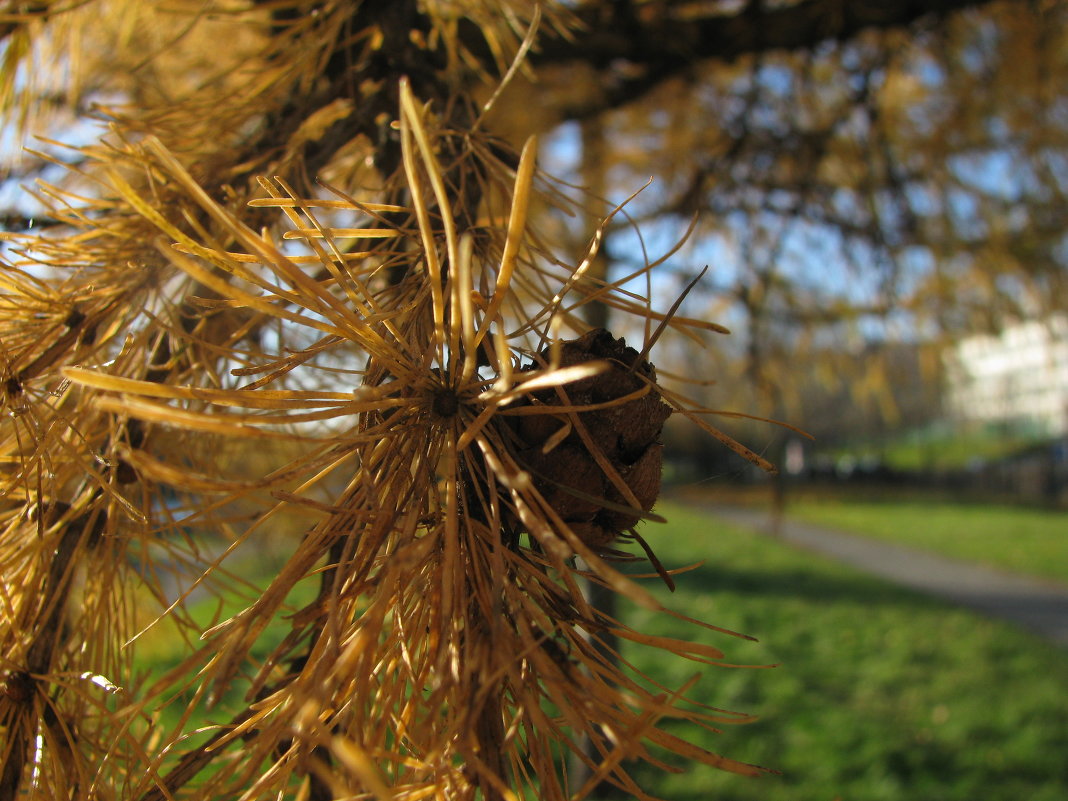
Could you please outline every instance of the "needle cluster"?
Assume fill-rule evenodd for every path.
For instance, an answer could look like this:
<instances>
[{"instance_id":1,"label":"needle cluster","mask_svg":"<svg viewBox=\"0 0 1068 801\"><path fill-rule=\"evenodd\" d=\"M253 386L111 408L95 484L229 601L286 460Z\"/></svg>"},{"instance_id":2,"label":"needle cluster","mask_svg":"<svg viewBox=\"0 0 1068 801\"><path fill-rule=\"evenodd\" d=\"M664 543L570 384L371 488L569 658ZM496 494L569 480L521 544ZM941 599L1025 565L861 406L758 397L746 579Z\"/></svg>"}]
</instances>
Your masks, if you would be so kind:
<instances>
[{"instance_id":1,"label":"needle cluster","mask_svg":"<svg viewBox=\"0 0 1068 801\"><path fill-rule=\"evenodd\" d=\"M750 775L761 769L694 748L660 725L673 716L710 729L745 716L695 707L609 658L609 640L656 648L708 665L722 662L718 648L641 634L588 604L580 584L587 578L651 608L662 608L647 590L613 566L660 491L661 425L674 410L703 421L699 411L659 386L647 350L665 328L717 330L717 325L663 315L615 284L585 280L602 232L576 264L556 255L527 221L538 194L534 139L515 155L476 128L453 129L401 79L395 107L396 165L380 198L327 182L302 190L277 173L238 191L205 178L204 141L182 151L177 138L145 133L153 115L116 124L112 141L81 150L92 198L50 188L56 233L15 235L0 277L2 385L0 524L3 765L0 798L303 798L454 799L581 798L604 780L645 799L626 769L633 760L657 761L652 746ZM643 351L583 322L582 307L594 299L646 327ZM174 657L165 669L146 670L137 654L166 630ZM265 583L249 582L244 569L269 551L278 558ZM568 753L586 761L593 773L582 787L568 781ZM325 137L323 116L292 136ZM276 18L279 42L299 35Z\"/></svg>"}]
</instances>

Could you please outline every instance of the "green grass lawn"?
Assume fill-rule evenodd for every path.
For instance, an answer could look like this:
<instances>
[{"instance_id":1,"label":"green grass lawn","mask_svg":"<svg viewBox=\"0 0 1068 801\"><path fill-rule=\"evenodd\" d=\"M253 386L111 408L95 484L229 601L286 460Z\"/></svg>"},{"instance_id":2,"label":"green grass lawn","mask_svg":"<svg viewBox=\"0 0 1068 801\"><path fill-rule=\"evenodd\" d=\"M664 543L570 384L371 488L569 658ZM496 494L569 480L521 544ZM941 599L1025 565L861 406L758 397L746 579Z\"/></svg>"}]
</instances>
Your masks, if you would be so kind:
<instances>
[{"instance_id":1,"label":"green grass lawn","mask_svg":"<svg viewBox=\"0 0 1068 801\"><path fill-rule=\"evenodd\" d=\"M781 665L771 670L708 668L633 647L625 652L638 666L669 686L679 686L700 668L705 674L691 696L704 704L762 715L761 721L699 738L700 744L729 756L782 770L782 775L752 780L688 764L684 774L666 776L652 769L639 771L647 790L672 801L832 801L836 799L866 801L975 801L1063 801L1068 792L1068 653L1023 632L917 595L767 539L729 527L676 505L658 506L671 523L645 526L644 534L665 563L678 565L704 558L706 566L678 577L678 592L660 594L666 604L686 614L761 638L758 644L715 635L664 616L626 606L628 623L650 633L710 641L725 651L730 661ZM705 733L681 726L676 733L692 737Z\"/></svg>"},{"instance_id":2,"label":"green grass lawn","mask_svg":"<svg viewBox=\"0 0 1068 801\"><path fill-rule=\"evenodd\" d=\"M709 642L724 650L729 661L780 665L770 670L708 668L634 646L625 656L669 688L681 685L697 671L705 674L690 696L707 705L761 715L760 721L712 735L690 726L664 726L718 753L780 770L783 775L749 779L674 760L684 773L673 775L638 766L636 772L647 791L673 801L975 801L1064 801L1068 788L1068 653L1012 628L905 591L763 537L732 528L681 506L664 503L656 509L672 521L665 525L647 524L643 533L668 567L705 560L705 566L678 577L676 594L648 583L667 605L690 616L758 637L758 644L723 636L623 603L625 620L643 632ZM142 669L157 673L173 663L183 649L161 629ZM212 601L194 603L192 613L207 626L248 602L234 596L220 610ZM179 712L176 704L163 716L168 720ZM276 639L266 635L262 651Z\"/></svg>"},{"instance_id":3,"label":"green grass lawn","mask_svg":"<svg viewBox=\"0 0 1068 801\"><path fill-rule=\"evenodd\" d=\"M803 497L788 504L787 515L797 519L927 550L951 557L1056 580L1068 584L1068 512L1011 507L902 501L872 502L826 499L815 500Z\"/></svg>"}]
</instances>

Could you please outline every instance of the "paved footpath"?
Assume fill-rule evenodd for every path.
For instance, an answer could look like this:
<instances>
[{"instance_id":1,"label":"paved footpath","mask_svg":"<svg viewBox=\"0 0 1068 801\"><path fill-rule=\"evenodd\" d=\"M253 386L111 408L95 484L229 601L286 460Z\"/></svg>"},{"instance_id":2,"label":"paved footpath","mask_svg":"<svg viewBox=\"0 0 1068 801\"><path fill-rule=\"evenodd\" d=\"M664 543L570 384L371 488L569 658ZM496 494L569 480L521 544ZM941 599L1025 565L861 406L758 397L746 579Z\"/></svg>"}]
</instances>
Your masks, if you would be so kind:
<instances>
[{"instance_id":1,"label":"paved footpath","mask_svg":"<svg viewBox=\"0 0 1068 801\"><path fill-rule=\"evenodd\" d=\"M1009 573L871 539L847 534L784 518L778 536L781 540L825 555L862 570L924 593L957 603L993 617L1000 618L1024 627L1064 647L1068 647L1068 586ZM716 516L747 528L771 534L771 522L766 511L716 506L708 511Z\"/></svg>"}]
</instances>

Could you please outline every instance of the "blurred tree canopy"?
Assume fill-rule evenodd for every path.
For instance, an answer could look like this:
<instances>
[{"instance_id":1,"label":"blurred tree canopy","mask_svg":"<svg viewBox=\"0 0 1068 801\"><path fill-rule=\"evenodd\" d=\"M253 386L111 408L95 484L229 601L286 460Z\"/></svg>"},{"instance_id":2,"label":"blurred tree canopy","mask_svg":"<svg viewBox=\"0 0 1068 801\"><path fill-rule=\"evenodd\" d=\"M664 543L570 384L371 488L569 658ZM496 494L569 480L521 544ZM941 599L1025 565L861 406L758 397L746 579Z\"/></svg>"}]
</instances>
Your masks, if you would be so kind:
<instances>
[{"instance_id":1,"label":"blurred tree canopy","mask_svg":"<svg viewBox=\"0 0 1068 801\"><path fill-rule=\"evenodd\" d=\"M693 225L688 241L670 263L679 277L660 289L676 293L707 263L711 268L683 310L725 321L735 332L714 372L735 387L754 387L774 406L795 412L801 403L780 377L801 350L839 355L827 378L855 382L858 399L892 410L879 342L892 341L927 344L1064 307L1067 246L1063 229L1064 192L1068 184L1065 21L1068 8L1063 2L841 2L837 0L625 0L545 4L528 55L482 125L516 143L532 132L553 132L543 149L578 184L595 187L604 202L584 201L597 218L653 177L653 183L626 207L655 251L664 252ZM178 130L169 130L169 108L191 93L201 97L213 148L198 172L232 187L265 170L312 180L390 174L400 163L391 93L374 91L389 76L407 73L418 96L446 98L460 80L483 101L498 87L486 74L504 74L528 30L535 3L433 2L436 26L414 0L362 2L341 29L326 29L336 2L6 3L3 10L4 74L0 100L17 129L65 140L85 135L84 121L122 117L128 130L151 131L184 156L198 139L183 116ZM36 212L17 203L11 184L58 174L47 160L18 153L10 122L5 134L2 224L12 231L25 227ZM631 223L619 216L609 234L604 269L613 279L640 268L646 255ZM479 110L454 103L442 112L454 127L472 123ZM584 237L588 222L560 219L560 236ZM300 50L297 59L263 48L267 41ZM256 7L263 9L258 26L245 24ZM356 50L373 47L375 58L361 61ZM60 148L36 145L63 160Z\"/></svg>"},{"instance_id":2,"label":"blurred tree canopy","mask_svg":"<svg viewBox=\"0 0 1068 801\"><path fill-rule=\"evenodd\" d=\"M654 183L630 207L647 237L658 230L679 236L696 216L696 228L678 258L679 288L705 264L711 265L703 289L686 307L691 314L711 313L738 334L722 346L718 377L749 374L733 386L754 385L785 414L798 413L803 397L789 375L803 353L828 355L814 370L829 384L851 382L856 398L894 418L894 369L881 344L893 341L931 346L925 357L929 380L938 378L937 348L950 338L1062 309L1068 297L1063 212L1068 181L1065 3L734 2L602 4L581 9L591 29L570 46L553 40L536 57L540 113L556 121L595 119L601 128L611 199L620 201L652 175ZM609 238L609 257L623 274L637 266L643 256L634 236Z\"/></svg>"}]
</instances>

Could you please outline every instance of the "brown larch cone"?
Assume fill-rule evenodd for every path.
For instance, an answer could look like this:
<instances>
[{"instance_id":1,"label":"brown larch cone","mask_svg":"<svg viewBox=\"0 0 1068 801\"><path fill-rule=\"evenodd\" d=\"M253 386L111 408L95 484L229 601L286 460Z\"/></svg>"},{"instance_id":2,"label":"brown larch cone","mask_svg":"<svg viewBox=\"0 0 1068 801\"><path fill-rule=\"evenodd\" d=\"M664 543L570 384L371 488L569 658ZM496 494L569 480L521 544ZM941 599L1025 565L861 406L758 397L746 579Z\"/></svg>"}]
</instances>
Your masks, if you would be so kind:
<instances>
[{"instance_id":1,"label":"brown larch cone","mask_svg":"<svg viewBox=\"0 0 1068 801\"><path fill-rule=\"evenodd\" d=\"M589 447L576 425L563 440L544 453L545 443L568 423L568 413L554 410L565 403L554 388L529 394L521 403L545 408L545 413L511 417L519 443L516 456L520 465L530 472L537 489L575 533L592 548L604 547L638 522L642 513L651 509L659 493L662 463L661 431L671 409L661 399L653 366L621 338L617 339L604 329L594 329L577 339L561 343L561 366L567 367L595 360L608 361L609 370L563 386L571 406L604 404L644 390L644 395L596 409L574 413L578 422L588 433ZM595 447L633 493L641 509L634 509L590 451ZM539 354L541 363L549 362L548 347Z\"/></svg>"}]
</instances>

